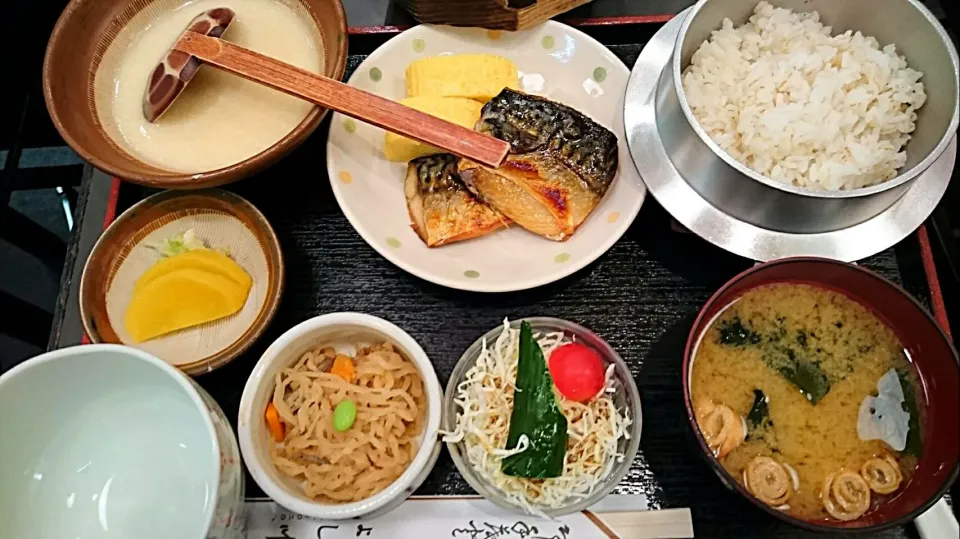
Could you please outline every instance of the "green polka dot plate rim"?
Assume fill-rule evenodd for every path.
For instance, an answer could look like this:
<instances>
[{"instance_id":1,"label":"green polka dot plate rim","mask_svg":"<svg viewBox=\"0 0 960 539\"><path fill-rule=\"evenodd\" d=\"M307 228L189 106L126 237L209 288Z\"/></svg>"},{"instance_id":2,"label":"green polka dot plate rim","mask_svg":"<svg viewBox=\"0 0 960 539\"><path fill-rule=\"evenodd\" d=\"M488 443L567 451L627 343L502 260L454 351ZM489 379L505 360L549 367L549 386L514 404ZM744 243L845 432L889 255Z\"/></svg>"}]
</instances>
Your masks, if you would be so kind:
<instances>
[{"instance_id":1,"label":"green polka dot plate rim","mask_svg":"<svg viewBox=\"0 0 960 539\"><path fill-rule=\"evenodd\" d=\"M409 170L408 162L389 162L384 155L384 131L334 111L328 131L326 159L330 188L344 217L367 245L399 270L432 284L475 293L494 294L527 290L554 283L588 266L611 248L633 223L645 196L645 185L630 162L626 138L620 139L619 170L607 193L573 235L558 243L513 225L480 236L432 247L426 246L413 225L404 188ZM427 57L479 53L506 57L518 67L517 89L544 96L572 107L619 136L624 133L622 96L629 78L629 69L610 50L586 34L556 21L547 21L530 29L514 32L421 24L397 34L369 55L351 73L348 84L396 102L407 97L406 67Z\"/></svg>"}]
</instances>

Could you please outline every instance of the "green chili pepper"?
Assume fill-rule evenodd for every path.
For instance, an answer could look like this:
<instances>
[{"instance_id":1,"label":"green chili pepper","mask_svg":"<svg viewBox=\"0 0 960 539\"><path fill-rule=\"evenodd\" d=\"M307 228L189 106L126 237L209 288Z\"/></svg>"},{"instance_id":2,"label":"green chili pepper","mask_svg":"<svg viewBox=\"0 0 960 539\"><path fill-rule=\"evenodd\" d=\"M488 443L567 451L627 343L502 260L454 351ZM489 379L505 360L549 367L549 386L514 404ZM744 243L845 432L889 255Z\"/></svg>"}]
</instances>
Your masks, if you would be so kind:
<instances>
[{"instance_id":1,"label":"green chili pepper","mask_svg":"<svg viewBox=\"0 0 960 539\"><path fill-rule=\"evenodd\" d=\"M503 458L501 468L503 473L510 476L539 479L559 477L563 471L568 438L566 418L561 411L554 393L554 385L541 348L534 338L530 324L524 320L521 324L516 386L506 449L516 449L522 434L528 438L530 445L525 451Z\"/></svg>"}]
</instances>

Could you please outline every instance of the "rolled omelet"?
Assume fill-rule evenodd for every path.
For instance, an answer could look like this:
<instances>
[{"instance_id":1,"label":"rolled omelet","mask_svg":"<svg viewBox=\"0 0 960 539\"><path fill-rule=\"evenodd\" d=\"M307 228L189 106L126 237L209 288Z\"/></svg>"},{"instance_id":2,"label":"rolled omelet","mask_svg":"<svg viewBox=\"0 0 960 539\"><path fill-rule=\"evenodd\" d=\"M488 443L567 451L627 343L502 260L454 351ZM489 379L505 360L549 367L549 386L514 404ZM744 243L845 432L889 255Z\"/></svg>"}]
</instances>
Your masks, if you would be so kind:
<instances>
[{"instance_id":1,"label":"rolled omelet","mask_svg":"<svg viewBox=\"0 0 960 539\"><path fill-rule=\"evenodd\" d=\"M505 88L517 89L518 75L518 68L511 60L499 56L484 54L461 54L426 58L412 62L406 69L406 88L408 97L430 96L443 97L459 97L472 99L483 102L490 100Z\"/></svg>"},{"instance_id":2,"label":"rolled omelet","mask_svg":"<svg viewBox=\"0 0 960 539\"><path fill-rule=\"evenodd\" d=\"M481 102L461 97L450 97L421 96L402 99L400 103L420 111L473 130L480 117L482 106ZM445 152L433 146L388 131L385 135L384 155L388 160L398 162L406 162L420 157Z\"/></svg>"}]
</instances>

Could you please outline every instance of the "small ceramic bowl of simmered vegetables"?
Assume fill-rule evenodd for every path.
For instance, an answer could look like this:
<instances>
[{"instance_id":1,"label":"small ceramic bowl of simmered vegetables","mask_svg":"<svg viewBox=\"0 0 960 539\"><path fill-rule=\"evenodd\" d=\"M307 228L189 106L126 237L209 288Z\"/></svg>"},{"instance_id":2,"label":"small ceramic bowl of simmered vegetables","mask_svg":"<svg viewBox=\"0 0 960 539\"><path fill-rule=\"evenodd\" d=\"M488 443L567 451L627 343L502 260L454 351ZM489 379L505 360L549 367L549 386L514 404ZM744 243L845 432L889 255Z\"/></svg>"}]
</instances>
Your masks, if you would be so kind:
<instances>
[{"instance_id":1,"label":"small ceramic bowl of simmered vegetables","mask_svg":"<svg viewBox=\"0 0 960 539\"><path fill-rule=\"evenodd\" d=\"M244 387L239 409L238 436L243 457L255 482L279 504L299 514L325 520L368 518L390 511L405 500L428 476L440 452L441 387L429 357L409 334L386 320L359 313L332 313L311 318L291 328L265 350Z\"/></svg>"},{"instance_id":2,"label":"small ceramic bowl of simmered vegetables","mask_svg":"<svg viewBox=\"0 0 960 539\"><path fill-rule=\"evenodd\" d=\"M638 450L641 427L641 410L638 390L628 366L614 349L594 332L569 321L543 317L509 321L483 335L462 355L449 380L444 397L443 438L460 473L475 490L500 507L540 516L559 516L583 510L609 494L628 471Z\"/></svg>"}]
</instances>

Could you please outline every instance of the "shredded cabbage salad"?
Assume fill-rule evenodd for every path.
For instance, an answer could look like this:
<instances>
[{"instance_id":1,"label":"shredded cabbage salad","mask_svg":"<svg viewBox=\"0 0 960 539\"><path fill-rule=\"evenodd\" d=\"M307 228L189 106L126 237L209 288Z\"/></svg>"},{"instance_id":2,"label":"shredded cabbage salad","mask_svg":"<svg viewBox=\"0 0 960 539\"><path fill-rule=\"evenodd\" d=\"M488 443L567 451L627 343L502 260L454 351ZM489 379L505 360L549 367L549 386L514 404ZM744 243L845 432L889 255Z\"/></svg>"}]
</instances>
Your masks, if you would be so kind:
<instances>
[{"instance_id":1,"label":"shredded cabbage salad","mask_svg":"<svg viewBox=\"0 0 960 539\"><path fill-rule=\"evenodd\" d=\"M466 460L476 473L504 494L508 501L535 515L544 516L541 508L554 508L588 497L612 470L614 465L626 457L617 450L620 439L629 439L632 420L625 410L618 410L610 396L617 391L613 378L614 365L607 366L605 387L592 399L586 403L570 401L557 394L558 403L568 421L568 443L563 474L556 478L538 480L508 476L501 471L501 461L507 456L521 452L529 448L529 441L522 437L517 447L511 450L505 449L509 431L519 354L519 329L511 328L508 320L504 320L502 332L493 343L484 342L476 364L467 371L464 381L457 386L454 402L459 409L454 431L444 434L444 442L464 443ZM533 334L547 361L557 348L572 341L562 332Z\"/></svg>"}]
</instances>

